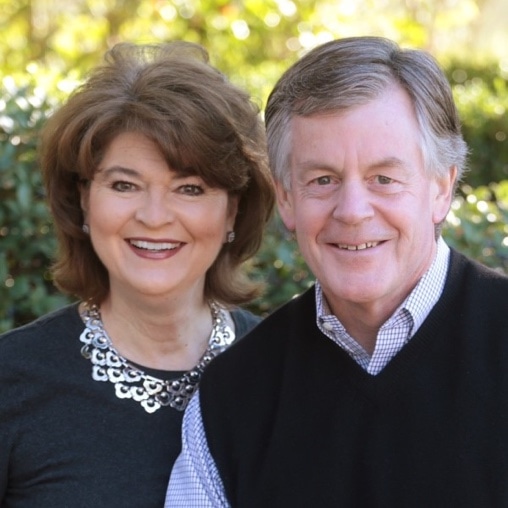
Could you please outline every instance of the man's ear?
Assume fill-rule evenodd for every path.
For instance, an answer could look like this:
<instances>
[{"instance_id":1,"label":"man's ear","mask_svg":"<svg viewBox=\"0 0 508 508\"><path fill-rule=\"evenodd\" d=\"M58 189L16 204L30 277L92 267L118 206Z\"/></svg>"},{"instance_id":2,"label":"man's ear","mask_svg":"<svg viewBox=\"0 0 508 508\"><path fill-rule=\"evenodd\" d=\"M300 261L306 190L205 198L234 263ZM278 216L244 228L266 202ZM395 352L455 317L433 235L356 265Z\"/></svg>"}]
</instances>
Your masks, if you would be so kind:
<instances>
[{"instance_id":1,"label":"man's ear","mask_svg":"<svg viewBox=\"0 0 508 508\"><path fill-rule=\"evenodd\" d=\"M454 193L457 174L457 166L452 166L446 176L435 178L436 192L434 196L433 211L433 222L436 224L440 224L446 217L450 209Z\"/></svg>"},{"instance_id":2,"label":"man's ear","mask_svg":"<svg viewBox=\"0 0 508 508\"><path fill-rule=\"evenodd\" d=\"M281 181L276 181L275 186L278 209L282 220L289 231L295 231L295 218L293 198L292 194L290 190L286 190L284 186Z\"/></svg>"}]
</instances>

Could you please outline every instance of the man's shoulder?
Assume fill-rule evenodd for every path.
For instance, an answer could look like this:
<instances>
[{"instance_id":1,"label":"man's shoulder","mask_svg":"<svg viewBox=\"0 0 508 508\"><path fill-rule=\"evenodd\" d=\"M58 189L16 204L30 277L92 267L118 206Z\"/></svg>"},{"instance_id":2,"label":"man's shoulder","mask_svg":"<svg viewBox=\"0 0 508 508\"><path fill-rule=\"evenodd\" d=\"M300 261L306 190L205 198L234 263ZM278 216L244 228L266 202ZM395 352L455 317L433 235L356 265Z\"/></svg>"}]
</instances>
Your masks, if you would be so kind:
<instances>
[{"instance_id":1,"label":"man's shoulder","mask_svg":"<svg viewBox=\"0 0 508 508\"><path fill-rule=\"evenodd\" d=\"M507 333L508 329L508 313L507 308L508 286L508 276L500 271L488 267L453 250L447 283L441 300L448 306L448 312L452 305L456 312L447 316L447 320L457 318L472 327L481 324L482 333L497 337L500 332Z\"/></svg>"},{"instance_id":2,"label":"man's shoulder","mask_svg":"<svg viewBox=\"0 0 508 508\"><path fill-rule=\"evenodd\" d=\"M459 277L463 282L468 284L472 288L483 288L487 287L492 291L498 289L503 292L508 288L508 275L500 269L495 269L487 266L460 253L452 249L451 254L450 277Z\"/></svg>"}]
</instances>

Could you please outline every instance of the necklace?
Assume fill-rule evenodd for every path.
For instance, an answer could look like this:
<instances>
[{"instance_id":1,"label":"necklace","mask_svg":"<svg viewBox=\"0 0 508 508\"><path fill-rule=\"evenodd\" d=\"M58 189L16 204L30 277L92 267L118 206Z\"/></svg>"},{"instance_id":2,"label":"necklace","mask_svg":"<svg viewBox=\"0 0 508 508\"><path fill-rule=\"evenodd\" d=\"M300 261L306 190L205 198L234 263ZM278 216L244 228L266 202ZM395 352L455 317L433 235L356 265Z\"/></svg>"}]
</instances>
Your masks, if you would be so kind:
<instances>
[{"instance_id":1,"label":"necklace","mask_svg":"<svg viewBox=\"0 0 508 508\"><path fill-rule=\"evenodd\" d=\"M79 340L84 344L81 349L82 356L92 362L92 378L97 381L110 382L114 385L116 396L121 399L131 399L140 403L147 413L152 413L164 406L169 406L179 411L183 411L197 388L203 372L207 365L233 342L235 338L235 333L227 323L225 311L214 302L210 302L213 323L213 327L207 349L195 367L178 378L167 380L161 379L148 375L139 367L131 363L117 352L104 328L99 309L96 305L90 305L84 304L80 313L85 326Z\"/></svg>"}]
</instances>

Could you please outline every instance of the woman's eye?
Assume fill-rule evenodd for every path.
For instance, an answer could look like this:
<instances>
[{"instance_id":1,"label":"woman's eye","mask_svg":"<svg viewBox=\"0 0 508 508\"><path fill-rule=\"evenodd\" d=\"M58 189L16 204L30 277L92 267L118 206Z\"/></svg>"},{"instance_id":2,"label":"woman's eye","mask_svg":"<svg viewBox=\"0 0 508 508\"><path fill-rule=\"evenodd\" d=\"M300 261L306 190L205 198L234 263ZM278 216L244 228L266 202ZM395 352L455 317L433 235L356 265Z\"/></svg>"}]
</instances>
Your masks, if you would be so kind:
<instances>
[{"instance_id":1,"label":"woman's eye","mask_svg":"<svg viewBox=\"0 0 508 508\"><path fill-rule=\"evenodd\" d=\"M121 192L127 192L135 189L135 185L129 182L123 181L115 181L117 182L113 182L112 187L113 189L118 191Z\"/></svg>"},{"instance_id":2,"label":"woman's eye","mask_svg":"<svg viewBox=\"0 0 508 508\"><path fill-rule=\"evenodd\" d=\"M185 184L187 185L182 185L179 189L182 194L186 194L188 196L198 196L204 193L203 187L199 185L189 184Z\"/></svg>"},{"instance_id":3,"label":"woman's eye","mask_svg":"<svg viewBox=\"0 0 508 508\"><path fill-rule=\"evenodd\" d=\"M198 185L192 184L185 184L187 185L182 185L180 188L180 192L187 195L193 196L197 196L203 194L204 191L202 187Z\"/></svg>"}]
</instances>

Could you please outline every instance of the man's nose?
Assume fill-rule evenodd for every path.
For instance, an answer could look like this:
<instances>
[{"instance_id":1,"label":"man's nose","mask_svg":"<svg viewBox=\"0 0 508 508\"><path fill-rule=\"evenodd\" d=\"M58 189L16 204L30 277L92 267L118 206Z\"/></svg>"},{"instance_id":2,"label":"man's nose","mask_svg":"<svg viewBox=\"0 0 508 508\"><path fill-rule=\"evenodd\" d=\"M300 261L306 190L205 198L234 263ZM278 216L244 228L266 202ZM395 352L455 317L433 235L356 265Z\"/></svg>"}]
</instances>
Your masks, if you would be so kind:
<instances>
[{"instance_id":1,"label":"man's nose","mask_svg":"<svg viewBox=\"0 0 508 508\"><path fill-rule=\"evenodd\" d=\"M335 219L347 224L357 224L373 216L374 210L371 201L372 196L363 181L355 180L351 181L344 181L337 191L335 197L335 203L333 213Z\"/></svg>"}]
</instances>

